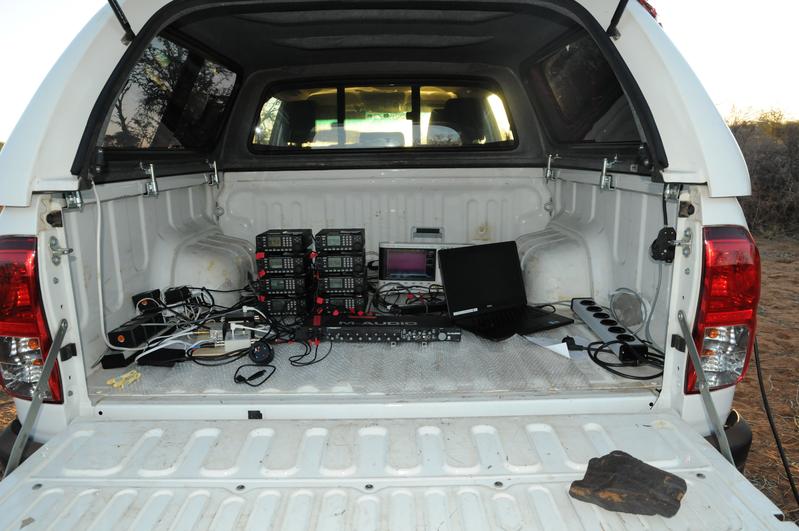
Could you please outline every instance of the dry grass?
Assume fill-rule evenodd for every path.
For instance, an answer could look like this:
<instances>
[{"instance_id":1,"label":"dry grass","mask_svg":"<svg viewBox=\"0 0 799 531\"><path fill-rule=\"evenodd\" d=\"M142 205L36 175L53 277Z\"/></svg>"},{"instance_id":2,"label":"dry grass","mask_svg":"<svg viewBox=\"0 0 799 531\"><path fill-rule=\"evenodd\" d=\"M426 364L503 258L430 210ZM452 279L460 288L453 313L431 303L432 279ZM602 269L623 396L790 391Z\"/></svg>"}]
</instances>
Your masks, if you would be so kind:
<instances>
[{"instance_id":1,"label":"dry grass","mask_svg":"<svg viewBox=\"0 0 799 531\"><path fill-rule=\"evenodd\" d=\"M796 349L799 344L799 329L796 309L799 305L799 240L789 239L759 240L763 266L763 287L759 318L759 338L765 383L772 407L795 477L799 478L799 354ZM746 469L746 477L779 506L790 520L799 520L799 511L794 502L762 407L754 365L736 392L735 406L752 426L754 438ZM16 417L13 402L4 395L0 394L0 430Z\"/></svg>"}]
</instances>

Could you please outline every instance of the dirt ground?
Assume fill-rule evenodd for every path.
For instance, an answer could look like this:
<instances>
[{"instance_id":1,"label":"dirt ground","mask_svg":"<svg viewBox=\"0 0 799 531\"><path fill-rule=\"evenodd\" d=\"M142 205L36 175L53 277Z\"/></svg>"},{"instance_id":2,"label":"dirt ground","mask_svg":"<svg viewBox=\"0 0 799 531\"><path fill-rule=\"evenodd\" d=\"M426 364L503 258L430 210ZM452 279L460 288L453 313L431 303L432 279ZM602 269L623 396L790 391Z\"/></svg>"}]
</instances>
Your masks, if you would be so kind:
<instances>
[{"instance_id":1,"label":"dirt ground","mask_svg":"<svg viewBox=\"0 0 799 531\"><path fill-rule=\"evenodd\" d=\"M764 378L771 406L795 477L799 480L799 350L799 322L795 308L799 305L799 240L782 238L772 240L758 239L762 262L762 295L759 313L759 340ZM782 509L789 520L799 520L799 509L795 504L770 431L759 393L757 377L753 361L746 377L737 390L734 405L753 428L754 438L745 473L750 480ZM15 418L13 403L4 395L0 394L0 429Z\"/></svg>"},{"instance_id":2,"label":"dirt ground","mask_svg":"<svg viewBox=\"0 0 799 531\"><path fill-rule=\"evenodd\" d=\"M759 238L757 242L761 253L762 269L762 289L758 320L758 336L765 386L774 417L795 478L799 481L799 322L794 304L799 304L799 240L785 238L770 240ZM734 406L751 425L753 433L753 443L746 466L745 476L781 508L789 520L799 520L799 510L794 501L762 406L755 367L753 359L746 377L736 392Z\"/></svg>"}]
</instances>

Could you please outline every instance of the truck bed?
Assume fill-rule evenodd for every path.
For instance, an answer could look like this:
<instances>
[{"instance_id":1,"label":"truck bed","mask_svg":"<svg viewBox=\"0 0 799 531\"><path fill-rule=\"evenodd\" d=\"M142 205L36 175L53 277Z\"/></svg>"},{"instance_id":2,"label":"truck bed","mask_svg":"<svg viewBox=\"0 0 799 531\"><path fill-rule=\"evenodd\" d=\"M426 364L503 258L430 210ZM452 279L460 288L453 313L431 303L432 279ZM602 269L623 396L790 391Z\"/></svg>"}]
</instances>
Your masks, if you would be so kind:
<instances>
[{"instance_id":1,"label":"truck bed","mask_svg":"<svg viewBox=\"0 0 799 531\"><path fill-rule=\"evenodd\" d=\"M233 376L236 367L250 361L246 359L224 366L211 368L184 361L172 368L142 366L111 370L96 369L88 378L89 393L94 404L112 399L174 398L221 396L226 397L262 395L272 400L321 400L342 399L399 400L484 399L558 395L570 392L607 390L614 391L655 390L660 384L660 378L647 381L629 380L610 374L593 363L584 352L573 352L570 360L519 335L503 342L487 341L465 331L460 343L401 344L397 345L336 343L323 361L308 367L291 367L287 357L303 353L303 346L287 344L276 346L275 373L264 385L254 388L234 383ZM548 337L556 343L567 335L585 338L594 337L584 325L577 324L538 334L538 338ZM106 381L125 372L135 367L143 375L139 381L122 389L114 389ZM651 374L655 369L644 367L630 370L639 374ZM322 343L319 348L320 359L331 348L329 343Z\"/></svg>"},{"instance_id":2,"label":"truck bed","mask_svg":"<svg viewBox=\"0 0 799 531\"><path fill-rule=\"evenodd\" d=\"M304 530L520 530L710 530L796 529L792 523L775 520L776 507L672 412L650 412L642 414L574 416L544 416L339 420L141 421L80 418L35 454L0 485L0 529L159 529L190 530L221 529ZM685 479L689 487L678 513L671 519L614 513L568 497L569 483L583 476L588 460L617 448Z\"/></svg>"}]
</instances>

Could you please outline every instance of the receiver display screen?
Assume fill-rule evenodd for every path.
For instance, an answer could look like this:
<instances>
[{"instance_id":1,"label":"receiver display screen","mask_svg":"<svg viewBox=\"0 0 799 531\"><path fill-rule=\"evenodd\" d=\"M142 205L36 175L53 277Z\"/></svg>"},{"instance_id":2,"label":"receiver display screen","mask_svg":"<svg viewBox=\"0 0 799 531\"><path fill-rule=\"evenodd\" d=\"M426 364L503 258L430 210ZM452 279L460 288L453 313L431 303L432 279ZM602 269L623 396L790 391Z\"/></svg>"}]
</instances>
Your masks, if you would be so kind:
<instances>
[{"instance_id":1,"label":"receiver display screen","mask_svg":"<svg viewBox=\"0 0 799 531\"><path fill-rule=\"evenodd\" d=\"M381 279L388 280L410 280L435 281L435 249L389 248L381 248Z\"/></svg>"},{"instance_id":2,"label":"receiver display screen","mask_svg":"<svg viewBox=\"0 0 799 531\"><path fill-rule=\"evenodd\" d=\"M341 268L342 266L342 258L340 257L328 257L327 262L328 267L333 268Z\"/></svg>"},{"instance_id":3,"label":"receiver display screen","mask_svg":"<svg viewBox=\"0 0 799 531\"><path fill-rule=\"evenodd\" d=\"M268 247L273 248L278 248L282 246L282 240L281 236L277 235L278 236L269 236L267 239L267 243Z\"/></svg>"},{"instance_id":4,"label":"receiver display screen","mask_svg":"<svg viewBox=\"0 0 799 531\"><path fill-rule=\"evenodd\" d=\"M331 247L337 247L341 246L341 236L339 235L327 235L326 240L326 244Z\"/></svg>"}]
</instances>

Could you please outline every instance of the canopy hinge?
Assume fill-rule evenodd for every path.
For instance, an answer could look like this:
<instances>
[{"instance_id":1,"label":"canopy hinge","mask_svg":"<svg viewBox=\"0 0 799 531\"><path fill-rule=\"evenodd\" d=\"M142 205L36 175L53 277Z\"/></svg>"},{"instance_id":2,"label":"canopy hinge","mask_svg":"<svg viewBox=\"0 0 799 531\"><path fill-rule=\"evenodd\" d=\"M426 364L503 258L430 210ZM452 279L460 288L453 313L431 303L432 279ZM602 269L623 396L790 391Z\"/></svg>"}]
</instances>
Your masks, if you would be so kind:
<instances>
[{"instance_id":1,"label":"canopy hinge","mask_svg":"<svg viewBox=\"0 0 799 531\"><path fill-rule=\"evenodd\" d=\"M155 173L155 169L154 164L145 165L144 163L140 163L141 169L149 176L149 180L145 183L145 187L144 196L153 197L157 197L159 193L158 185Z\"/></svg>"},{"instance_id":2,"label":"canopy hinge","mask_svg":"<svg viewBox=\"0 0 799 531\"><path fill-rule=\"evenodd\" d=\"M206 161L211 171L205 175L206 183L210 186L216 186L218 189L220 182L219 175L216 161Z\"/></svg>"},{"instance_id":3,"label":"canopy hinge","mask_svg":"<svg viewBox=\"0 0 799 531\"><path fill-rule=\"evenodd\" d=\"M678 201L681 192L682 186L681 184L670 183L666 183L664 186L663 195L663 199L669 201Z\"/></svg>"},{"instance_id":4,"label":"canopy hinge","mask_svg":"<svg viewBox=\"0 0 799 531\"><path fill-rule=\"evenodd\" d=\"M616 155L614 159L610 161L606 158L603 159L601 173L600 172L599 184L600 190L615 191L615 176L607 172L619 161Z\"/></svg>"},{"instance_id":5,"label":"canopy hinge","mask_svg":"<svg viewBox=\"0 0 799 531\"><path fill-rule=\"evenodd\" d=\"M559 154L547 154L547 163L545 173L545 181L548 182L555 180L554 172L552 166L552 162L561 158Z\"/></svg>"},{"instance_id":6,"label":"canopy hinge","mask_svg":"<svg viewBox=\"0 0 799 531\"><path fill-rule=\"evenodd\" d=\"M75 210L82 211L84 204L80 190L73 191L67 192L63 195L66 205L62 210Z\"/></svg>"}]
</instances>

